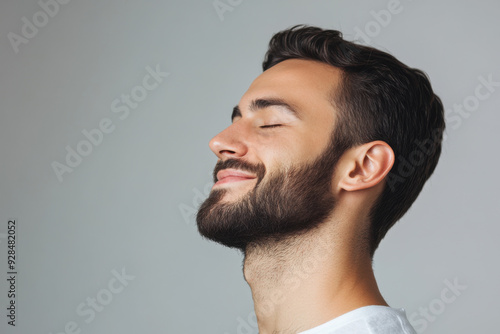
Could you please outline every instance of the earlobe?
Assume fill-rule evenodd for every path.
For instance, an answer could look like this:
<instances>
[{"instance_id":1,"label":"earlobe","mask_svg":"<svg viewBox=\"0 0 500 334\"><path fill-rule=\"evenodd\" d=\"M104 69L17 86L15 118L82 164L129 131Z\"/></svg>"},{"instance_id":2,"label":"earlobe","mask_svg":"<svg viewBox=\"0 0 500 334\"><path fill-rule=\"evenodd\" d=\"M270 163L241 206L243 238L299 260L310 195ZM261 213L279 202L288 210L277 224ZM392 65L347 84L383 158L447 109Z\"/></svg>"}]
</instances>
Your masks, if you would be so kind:
<instances>
[{"instance_id":1,"label":"earlobe","mask_svg":"<svg viewBox=\"0 0 500 334\"><path fill-rule=\"evenodd\" d=\"M345 173L339 183L339 187L347 191L353 191L365 189L373 187L382 182L393 166L395 158L392 148L386 143L382 141L374 141L354 148L346 157L349 161L344 165L348 169L344 169Z\"/></svg>"}]
</instances>

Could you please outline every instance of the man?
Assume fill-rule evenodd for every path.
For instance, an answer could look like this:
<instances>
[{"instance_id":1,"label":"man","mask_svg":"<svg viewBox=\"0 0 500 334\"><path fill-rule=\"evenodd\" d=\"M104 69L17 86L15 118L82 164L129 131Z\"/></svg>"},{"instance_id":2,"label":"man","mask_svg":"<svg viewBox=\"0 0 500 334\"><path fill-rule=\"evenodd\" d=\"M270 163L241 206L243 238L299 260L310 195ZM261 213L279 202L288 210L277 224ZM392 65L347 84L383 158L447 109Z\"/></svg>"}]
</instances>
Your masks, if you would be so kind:
<instances>
[{"instance_id":1,"label":"man","mask_svg":"<svg viewBox=\"0 0 500 334\"><path fill-rule=\"evenodd\" d=\"M197 223L200 234L209 239L244 252L243 272L252 292L260 334L283 333L416 333L408 322L404 309L390 308L379 292L372 268L373 254L390 227L409 209L435 168L440 155L442 136L445 127L442 102L434 93L425 74L419 70L410 68L385 52L343 40L341 32L306 26L296 26L273 35L263 65L264 71L250 86L232 112L232 124L210 141L210 148L219 157L214 172L214 185L210 194L198 211Z\"/></svg>"}]
</instances>

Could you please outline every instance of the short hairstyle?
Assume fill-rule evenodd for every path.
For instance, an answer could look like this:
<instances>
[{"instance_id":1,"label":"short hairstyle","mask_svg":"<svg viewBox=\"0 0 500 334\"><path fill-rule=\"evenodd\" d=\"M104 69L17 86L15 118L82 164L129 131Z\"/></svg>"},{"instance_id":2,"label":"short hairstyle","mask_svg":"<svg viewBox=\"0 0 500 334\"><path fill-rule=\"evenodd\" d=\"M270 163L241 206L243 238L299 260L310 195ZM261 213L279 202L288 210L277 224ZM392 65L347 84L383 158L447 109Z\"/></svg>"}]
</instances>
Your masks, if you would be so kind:
<instances>
[{"instance_id":1,"label":"short hairstyle","mask_svg":"<svg viewBox=\"0 0 500 334\"><path fill-rule=\"evenodd\" d=\"M352 147L380 139L390 145L395 154L395 162L385 181L384 189L372 208L370 214L371 221L369 247L372 258L380 242L389 230L409 209L436 167L441 151L441 144L445 127L443 106L440 99L433 91L427 75L421 70L408 67L393 56L377 49L344 40L341 32L303 25L298 25L277 33L271 39L263 64L264 71L287 59L302 59L319 61L341 69L341 85L336 92L332 92L332 104L338 111L338 120L332 136L338 150L343 152Z\"/></svg>"}]
</instances>

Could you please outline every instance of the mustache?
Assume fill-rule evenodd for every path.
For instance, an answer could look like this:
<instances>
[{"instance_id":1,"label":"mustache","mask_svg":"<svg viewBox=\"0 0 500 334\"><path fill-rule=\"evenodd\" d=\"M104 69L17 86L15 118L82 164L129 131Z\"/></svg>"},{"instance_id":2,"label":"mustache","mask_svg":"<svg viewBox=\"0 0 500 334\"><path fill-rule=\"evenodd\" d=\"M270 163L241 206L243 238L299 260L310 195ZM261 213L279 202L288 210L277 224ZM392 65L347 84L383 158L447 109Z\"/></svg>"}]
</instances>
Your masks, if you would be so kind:
<instances>
[{"instance_id":1,"label":"mustache","mask_svg":"<svg viewBox=\"0 0 500 334\"><path fill-rule=\"evenodd\" d=\"M223 160L218 160L215 167L212 175L213 177L213 183L217 182L217 173L222 170L230 168L238 169L244 171L252 173L257 175L257 179L260 181L264 176L266 171L265 167L263 163L256 164L252 164L242 160L234 159Z\"/></svg>"}]
</instances>

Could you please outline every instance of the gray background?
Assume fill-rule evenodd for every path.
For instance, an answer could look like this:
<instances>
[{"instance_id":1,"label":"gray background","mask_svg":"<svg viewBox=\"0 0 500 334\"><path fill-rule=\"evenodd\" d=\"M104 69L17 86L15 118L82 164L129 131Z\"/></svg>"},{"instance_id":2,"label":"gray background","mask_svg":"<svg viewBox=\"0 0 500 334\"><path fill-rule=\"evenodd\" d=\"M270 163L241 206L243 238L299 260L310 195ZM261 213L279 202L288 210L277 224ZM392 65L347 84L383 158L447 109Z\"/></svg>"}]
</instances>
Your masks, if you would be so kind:
<instances>
[{"instance_id":1,"label":"gray background","mask_svg":"<svg viewBox=\"0 0 500 334\"><path fill-rule=\"evenodd\" d=\"M220 0L232 9L219 16L212 1L72 1L61 6L56 14L15 52L8 33L22 36L23 16L33 24L33 15L44 24L37 1L4 2L0 3L0 153L0 278L0 333L60 333L73 320L82 333L257 333L252 317L253 305L249 288L242 278L240 253L203 240L196 231L194 210L209 189L216 156L207 148L209 139L230 124L230 111L259 72L268 41L274 32L301 23L342 30L347 39L354 40L357 29L371 33L369 44L392 53L408 65L425 70L454 122L449 128L439 167L408 214L390 231L375 255L374 268L382 292L391 306L405 308L422 333L493 333L498 309L500 271L497 267L499 250L498 139L500 87L494 87L486 99L473 98L481 76L500 82L498 1L400 0L401 12L391 15L390 22L378 23L374 14L387 9L393 1L258 1ZM51 165L54 161L65 163L66 145L74 149L85 138L81 131L95 129L104 118L109 118L115 127L71 173L65 173L60 183ZM17 220L17 327L10 327L5 316L7 304L7 222L11 217ZM113 101L141 85L148 67L170 73L124 120L110 108ZM92 321L76 312L80 304L97 297L112 297ZM109 294L108 282L121 270L135 277L118 293ZM455 278L464 287L450 303L443 303L441 294ZM452 106L469 103L470 113L459 115ZM422 315L423 308L431 309L429 319Z\"/></svg>"}]
</instances>

